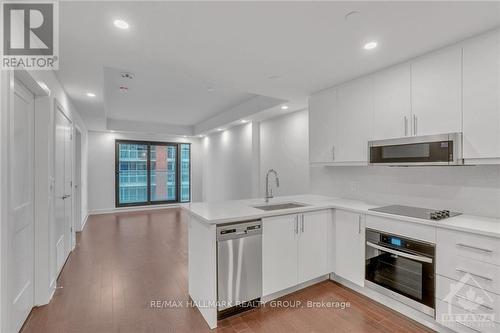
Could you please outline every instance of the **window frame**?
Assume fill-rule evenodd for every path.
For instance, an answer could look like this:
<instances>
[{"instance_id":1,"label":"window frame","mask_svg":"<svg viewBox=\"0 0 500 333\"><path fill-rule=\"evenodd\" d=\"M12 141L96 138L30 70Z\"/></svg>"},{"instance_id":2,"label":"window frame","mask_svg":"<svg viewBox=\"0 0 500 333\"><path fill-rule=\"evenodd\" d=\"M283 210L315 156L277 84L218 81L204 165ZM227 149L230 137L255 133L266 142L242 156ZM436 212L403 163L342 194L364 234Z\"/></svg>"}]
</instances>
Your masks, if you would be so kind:
<instances>
[{"instance_id":1,"label":"window frame","mask_svg":"<svg viewBox=\"0 0 500 333\"><path fill-rule=\"evenodd\" d=\"M186 203L191 201L192 178L191 171L191 167L192 163L191 158L191 143L183 142L171 142L149 141L115 139L115 207L118 208L123 207L148 206L166 204ZM134 144L147 146L147 153L146 174L147 172L146 182L147 200L143 202L131 203L120 203L120 174L119 170L120 160L120 152L119 148L120 144ZM151 146L176 146L176 184L175 188L176 194L176 200L167 200L151 201ZM180 155L181 157L180 149L181 145L189 145L189 200L185 201L181 201L181 186L180 182L181 178L181 162Z\"/></svg>"}]
</instances>

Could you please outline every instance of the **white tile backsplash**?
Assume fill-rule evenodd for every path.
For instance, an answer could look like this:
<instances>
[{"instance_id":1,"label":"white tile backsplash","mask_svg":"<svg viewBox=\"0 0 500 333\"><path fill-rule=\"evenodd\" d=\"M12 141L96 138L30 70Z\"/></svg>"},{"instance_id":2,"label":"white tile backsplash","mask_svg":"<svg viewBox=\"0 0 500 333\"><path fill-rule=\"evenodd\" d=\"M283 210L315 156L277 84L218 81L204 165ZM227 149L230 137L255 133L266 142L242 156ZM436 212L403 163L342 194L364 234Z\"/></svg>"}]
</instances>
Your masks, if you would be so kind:
<instances>
[{"instance_id":1,"label":"white tile backsplash","mask_svg":"<svg viewBox=\"0 0 500 333\"><path fill-rule=\"evenodd\" d=\"M500 217L500 165L485 165L481 166L427 167L312 167L310 171L311 193L362 200L382 204L400 204L441 209L448 209L474 215L494 217Z\"/></svg>"}]
</instances>

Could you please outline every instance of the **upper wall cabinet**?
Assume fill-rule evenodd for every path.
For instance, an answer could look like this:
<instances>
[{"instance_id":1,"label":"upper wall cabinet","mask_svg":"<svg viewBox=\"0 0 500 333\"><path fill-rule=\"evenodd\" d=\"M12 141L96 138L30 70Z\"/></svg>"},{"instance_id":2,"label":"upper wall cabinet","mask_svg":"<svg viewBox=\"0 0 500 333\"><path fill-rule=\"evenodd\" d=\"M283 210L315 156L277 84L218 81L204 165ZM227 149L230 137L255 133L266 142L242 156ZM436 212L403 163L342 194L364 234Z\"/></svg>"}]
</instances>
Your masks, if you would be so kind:
<instances>
[{"instance_id":1,"label":"upper wall cabinet","mask_svg":"<svg viewBox=\"0 0 500 333\"><path fill-rule=\"evenodd\" d=\"M334 156L334 146L338 133L334 130L333 125L338 124L337 117L337 93L336 89L329 89L313 95L309 100L309 155L311 163L326 163L333 162Z\"/></svg>"},{"instance_id":2,"label":"upper wall cabinet","mask_svg":"<svg viewBox=\"0 0 500 333\"><path fill-rule=\"evenodd\" d=\"M373 139L377 140L391 138L397 138L412 135L411 130L411 94L410 83L411 77L409 64L395 67L384 70L374 75L373 112Z\"/></svg>"},{"instance_id":3,"label":"upper wall cabinet","mask_svg":"<svg viewBox=\"0 0 500 333\"><path fill-rule=\"evenodd\" d=\"M412 106L412 129L413 135L427 135L449 133L462 131L462 110L461 106L462 94L462 51L460 47L455 47L423 57L412 63L411 82Z\"/></svg>"},{"instance_id":4,"label":"upper wall cabinet","mask_svg":"<svg viewBox=\"0 0 500 333\"><path fill-rule=\"evenodd\" d=\"M343 84L311 96L309 107L310 162L332 165L362 165L367 163L367 141L410 136L416 136L463 132L463 152L466 163L477 164L485 163L500 164L500 29L465 42L418 58L410 62L389 68L371 75Z\"/></svg>"},{"instance_id":5,"label":"upper wall cabinet","mask_svg":"<svg viewBox=\"0 0 500 333\"><path fill-rule=\"evenodd\" d=\"M464 159L479 159L494 159L500 159L500 31L496 31L464 45L463 50L463 151ZM490 162L495 164L494 160Z\"/></svg>"},{"instance_id":6,"label":"upper wall cabinet","mask_svg":"<svg viewBox=\"0 0 500 333\"><path fill-rule=\"evenodd\" d=\"M371 77L367 77L349 82L337 88L338 121L335 125L334 129L338 135L335 139L334 146L334 162L344 164L367 164L367 143L371 136L371 132L372 128L371 123L373 111L373 81Z\"/></svg>"}]
</instances>

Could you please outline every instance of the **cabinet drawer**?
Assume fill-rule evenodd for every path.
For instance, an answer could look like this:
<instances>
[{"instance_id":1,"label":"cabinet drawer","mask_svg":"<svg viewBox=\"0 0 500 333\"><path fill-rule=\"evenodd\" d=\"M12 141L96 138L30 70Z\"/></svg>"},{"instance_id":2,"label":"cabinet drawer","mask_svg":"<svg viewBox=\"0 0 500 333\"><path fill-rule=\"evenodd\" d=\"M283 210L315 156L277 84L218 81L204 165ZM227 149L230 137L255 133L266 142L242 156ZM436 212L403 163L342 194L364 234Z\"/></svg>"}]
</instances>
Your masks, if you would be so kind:
<instances>
[{"instance_id":1,"label":"cabinet drawer","mask_svg":"<svg viewBox=\"0 0 500 333\"><path fill-rule=\"evenodd\" d=\"M480 288L480 286L468 285L458 281L452 280L443 276L437 275L436 282L436 298L451 304L457 308L461 308L475 314L484 314L492 316L492 320L497 322L500 321L500 296Z\"/></svg>"},{"instance_id":2,"label":"cabinet drawer","mask_svg":"<svg viewBox=\"0 0 500 333\"><path fill-rule=\"evenodd\" d=\"M436 299L436 321L445 326L457 332L464 333L476 333L480 332L485 333L498 333L500 330L500 325L487 319L483 316L470 313L447 303L439 299Z\"/></svg>"},{"instance_id":3,"label":"cabinet drawer","mask_svg":"<svg viewBox=\"0 0 500 333\"><path fill-rule=\"evenodd\" d=\"M500 240L495 238L483 236L451 230L442 229L438 229L437 234L437 250L443 254L443 257L447 257L453 255L458 255L464 257L489 263L496 265L500 265Z\"/></svg>"},{"instance_id":4,"label":"cabinet drawer","mask_svg":"<svg viewBox=\"0 0 500 333\"><path fill-rule=\"evenodd\" d=\"M471 274L471 279L467 279L467 284L471 284L476 286L476 283L485 290L499 294L500 294L500 266L498 266L463 257L457 255L445 256L439 252L437 253L436 268L437 274L459 281L468 274Z\"/></svg>"},{"instance_id":5,"label":"cabinet drawer","mask_svg":"<svg viewBox=\"0 0 500 333\"><path fill-rule=\"evenodd\" d=\"M418 240L427 241L425 242L435 243L436 237L436 228L431 226L394 219L376 216L366 215L366 227L372 229L403 236Z\"/></svg>"}]
</instances>

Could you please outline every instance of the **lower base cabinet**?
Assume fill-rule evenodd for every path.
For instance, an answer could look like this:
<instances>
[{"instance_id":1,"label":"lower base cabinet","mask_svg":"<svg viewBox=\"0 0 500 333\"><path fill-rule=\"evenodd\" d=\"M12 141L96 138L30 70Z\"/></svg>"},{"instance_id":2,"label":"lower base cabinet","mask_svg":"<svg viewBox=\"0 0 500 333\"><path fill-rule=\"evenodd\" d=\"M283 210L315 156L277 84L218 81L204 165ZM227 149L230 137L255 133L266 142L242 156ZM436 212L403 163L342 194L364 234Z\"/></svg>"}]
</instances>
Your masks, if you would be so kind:
<instances>
[{"instance_id":1,"label":"lower base cabinet","mask_svg":"<svg viewBox=\"0 0 500 333\"><path fill-rule=\"evenodd\" d=\"M266 296L294 286L329 273L328 256L328 234L329 226L332 222L331 210L317 211L266 218L262 219L263 225L263 295Z\"/></svg>"},{"instance_id":2,"label":"lower base cabinet","mask_svg":"<svg viewBox=\"0 0 500 333\"><path fill-rule=\"evenodd\" d=\"M334 212L335 234L335 274L360 286L364 286L365 274L364 275L365 261L365 215L336 209Z\"/></svg>"}]
</instances>

